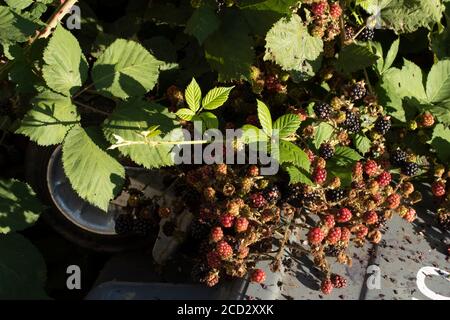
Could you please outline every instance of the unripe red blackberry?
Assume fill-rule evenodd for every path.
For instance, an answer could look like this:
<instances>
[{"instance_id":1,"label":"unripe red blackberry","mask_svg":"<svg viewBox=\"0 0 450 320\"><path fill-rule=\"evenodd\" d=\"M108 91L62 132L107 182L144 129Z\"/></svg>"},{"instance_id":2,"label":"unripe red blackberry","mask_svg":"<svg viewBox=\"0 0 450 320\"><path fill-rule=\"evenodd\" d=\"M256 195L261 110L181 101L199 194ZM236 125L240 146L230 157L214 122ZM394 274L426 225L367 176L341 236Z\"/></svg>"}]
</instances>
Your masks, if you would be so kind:
<instances>
[{"instance_id":1,"label":"unripe red blackberry","mask_svg":"<svg viewBox=\"0 0 450 320\"><path fill-rule=\"evenodd\" d=\"M390 184L391 180L391 174L389 172L385 171L384 171L377 177L377 181L380 187L384 187Z\"/></svg>"},{"instance_id":2,"label":"unripe red blackberry","mask_svg":"<svg viewBox=\"0 0 450 320\"><path fill-rule=\"evenodd\" d=\"M347 208L341 208L337 213L336 217L336 221L342 223L344 223L350 221L352 217L352 212Z\"/></svg>"},{"instance_id":3,"label":"unripe red blackberry","mask_svg":"<svg viewBox=\"0 0 450 320\"><path fill-rule=\"evenodd\" d=\"M235 228L236 232L244 232L247 230L249 223L249 221L244 217L240 217L236 219L235 224Z\"/></svg>"},{"instance_id":4,"label":"unripe red blackberry","mask_svg":"<svg viewBox=\"0 0 450 320\"><path fill-rule=\"evenodd\" d=\"M365 163L364 167L364 171L367 176L372 177L376 175L378 170L378 164L373 160L369 160Z\"/></svg>"},{"instance_id":5,"label":"unripe red blackberry","mask_svg":"<svg viewBox=\"0 0 450 320\"><path fill-rule=\"evenodd\" d=\"M243 259L247 257L249 253L249 251L250 251L248 247L240 247L238 250L238 257L241 259Z\"/></svg>"},{"instance_id":6,"label":"unripe red blackberry","mask_svg":"<svg viewBox=\"0 0 450 320\"><path fill-rule=\"evenodd\" d=\"M332 281L330 279L326 279L322 281L321 286L321 290L323 294L327 295L331 294L332 291L334 287Z\"/></svg>"},{"instance_id":7,"label":"unripe red blackberry","mask_svg":"<svg viewBox=\"0 0 450 320\"><path fill-rule=\"evenodd\" d=\"M230 228L234 225L233 224L235 217L229 214L225 214L221 216L220 221L221 225L225 228Z\"/></svg>"},{"instance_id":8,"label":"unripe red blackberry","mask_svg":"<svg viewBox=\"0 0 450 320\"><path fill-rule=\"evenodd\" d=\"M344 288L347 286L347 282L346 278L343 277L337 274L332 274L331 276L331 280L334 287L339 289L340 288Z\"/></svg>"},{"instance_id":9,"label":"unripe red blackberry","mask_svg":"<svg viewBox=\"0 0 450 320\"><path fill-rule=\"evenodd\" d=\"M363 172L363 166L361 162L357 162L354 166L352 172L352 176L354 180L360 180L358 179L362 178Z\"/></svg>"},{"instance_id":10,"label":"unripe red blackberry","mask_svg":"<svg viewBox=\"0 0 450 320\"><path fill-rule=\"evenodd\" d=\"M413 222L416 218L416 212L413 208L409 208L407 213L403 216L403 220L404 219L409 222Z\"/></svg>"},{"instance_id":11,"label":"unripe red blackberry","mask_svg":"<svg viewBox=\"0 0 450 320\"><path fill-rule=\"evenodd\" d=\"M428 112L425 112L425 113L421 115L421 125L424 127L432 127L434 125L435 121L435 120L432 114Z\"/></svg>"},{"instance_id":12,"label":"unripe red blackberry","mask_svg":"<svg viewBox=\"0 0 450 320\"><path fill-rule=\"evenodd\" d=\"M356 227L356 237L360 239L363 239L367 236L368 232L368 228L365 226L361 224L357 226Z\"/></svg>"},{"instance_id":13,"label":"unripe red blackberry","mask_svg":"<svg viewBox=\"0 0 450 320\"><path fill-rule=\"evenodd\" d=\"M256 193L249 196L250 206L254 208L261 208L267 205L267 202L263 195L260 193Z\"/></svg>"},{"instance_id":14,"label":"unripe red blackberry","mask_svg":"<svg viewBox=\"0 0 450 320\"><path fill-rule=\"evenodd\" d=\"M445 195L446 191L446 186L444 182L441 181L437 181L433 183L432 187L432 191L433 195L437 197L441 197Z\"/></svg>"},{"instance_id":15,"label":"unripe red blackberry","mask_svg":"<svg viewBox=\"0 0 450 320\"><path fill-rule=\"evenodd\" d=\"M216 269L220 268L222 262L220 257L218 253L214 251L210 251L212 252L208 252L207 257L207 262L209 267L212 268Z\"/></svg>"},{"instance_id":16,"label":"unripe red blackberry","mask_svg":"<svg viewBox=\"0 0 450 320\"><path fill-rule=\"evenodd\" d=\"M320 244L323 240L325 236L323 232L320 228L316 227L310 230L308 234L308 241L312 244Z\"/></svg>"},{"instance_id":17,"label":"unripe red blackberry","mask_svg":"<svg viewBox=\"0 0 450 320\"><path fill-rule=\"evenodd\" d=\"M373 210L365 213L364 217L364 221L369 225L374 224L378 222L378 214L374 211Z\"/></svg>"},{"instance_id":18,"label":"unripe red blackberry","mask_svg":"<svg viewBox=\"0 0 450 320\"><path fill-rule=\"evenodd\" d=\"M311 8L311 12L316 16L323 16L328 6L328 3L325 1L319 1L321 2L316 2L312 4Z\"/></svg>"},{"instance_id":19,"label":"unripe red blackberry","mask_svg":"<svg viewBox=\"0 0 450 320\"><path fill-rule=\"evenodd\" d=\"M334 19L338 19L342 14L342 8L340 6L338 2L334 2L336 3L331 4L330 9L330 16Z\"/></svg>"},{"instance_id":20,"label":"unripe red blackberry","mask_svg":"<svg viewBox=\"0 0 450 320\"><path fill-rule=\"evenodd\" d=\"M333 227L329 232L326 238L329 244L333 244L337 243L340 239L341 237L341 228L339 227Z\"/></svg>"},{"instance_id":21,"label":"unripe red blackberry","mask_svg":"<svg viewBox=\"0 0 450 320\"><path fill-rule=\"evenodd\" d=\"M341 227L341 237L340 241L344 242L348 242L350 240L351 236L351 232L348 228L344 227Z\"/></svg>"},{"instance_id":22,"label":"unripe red blackberry","mask_svg":"<svg viewBox=\"0 0 450 320\"><path fill-rule=\"evenodd\" d=\"M265 281L266 277L266 276L265 272L261 269L256 269L252 271L251 276L251 280L252 282L261 283Z\"/></svg>"},{"instance_id":23,"label":"unripe red blackberry","mask_svg":"<svg viewBox=\"0 0 450 320\"><path fill-rule=\"evenodd\" d=\"M314 180L315 183L319 184L323 184L326 180L327 176L327 172L326 169L322 168L316 168L316 169L313 176Z\"/></svg>"},{"instance_id":24,"label":"unripe red blackberry","mask_svg":"<svg viewBox=\"0 0 450 320\"><path fill-rule=\"evenodd\" d=\"M395 193L393 193L386 198L387 206L390 209L395 209L399 206L401 201L401 197L399 194Z\"/></svg>"},{"instance_id":25,"label":"unripe red blackberry","mask_svg":"<svg viewBox=\"0 0 450 320\"><path fill-rule=\"evenodd\" d=\"M326 215L325 217L324 215L323 221L326 227L327 226L329 228L333 228L335 225L335 221L334 216L330 215Z\"/></svg>"},{"instance_id":26,"label":"unripe red blackberry","mask_svg":"<svg viewBox=\"0 0 450 320\"><path fill-rule=\"evenodd\" d=\"M211 271L204 280L205 283L208 287L212 287L216 285L219 281L219 274L220 273Z\"/></svg>"},{"instance_id":27,"label":"unripe red blackberry","mask_svg":"<svg viewBox=\"0 0 450 320\"><path fill-rule=\"evenodd\" d=\"M216 246L216 251L222 259L228 259L233 255L233 251L232 247L225 241L223 240L219 242L218 242Z\"/></svg>"},{"instance_id":28,"label":"unripe red blackberry","mask_svg":"<svg viewBox=\"0 0 450 320\"><path fill-rule=\"evenodd\" d=\"M213 242L218 242L223 239L224 234L222 228L220 227L214 227L211 231L210 236L210 240Z\"/></svg>"},{"instance_id":29,"label":"unripe red blackberry","mask_svg":"<svg viewBox=\"0 0 450 320\"><path fill-rule=\"evenodd\" d=\"M259 176L259 167L255 165L251 165L248 169L248 176L253 177Z\"/></svg>"}]
</instances>

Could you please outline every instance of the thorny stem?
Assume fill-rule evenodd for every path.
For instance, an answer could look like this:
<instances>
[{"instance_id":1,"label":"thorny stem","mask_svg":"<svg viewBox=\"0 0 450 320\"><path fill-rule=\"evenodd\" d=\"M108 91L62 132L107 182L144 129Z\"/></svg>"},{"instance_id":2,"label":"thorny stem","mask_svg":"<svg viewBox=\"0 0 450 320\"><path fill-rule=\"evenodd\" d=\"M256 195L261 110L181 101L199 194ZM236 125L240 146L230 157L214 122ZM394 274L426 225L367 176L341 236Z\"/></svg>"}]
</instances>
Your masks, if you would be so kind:
<instances>
[{"instance_id":1,"label":"thorny stem","mask_svg":"<svg viewBox=\"0 0 450 320\"><path fill-rule=\"evenodd\" d=\"M278 252L274 260L274 265L281 260L282 256L288 240L291 233L290 227L293 217L291 217L288 222L286 226L286 230Z\"/></svg>"}]
</instances>

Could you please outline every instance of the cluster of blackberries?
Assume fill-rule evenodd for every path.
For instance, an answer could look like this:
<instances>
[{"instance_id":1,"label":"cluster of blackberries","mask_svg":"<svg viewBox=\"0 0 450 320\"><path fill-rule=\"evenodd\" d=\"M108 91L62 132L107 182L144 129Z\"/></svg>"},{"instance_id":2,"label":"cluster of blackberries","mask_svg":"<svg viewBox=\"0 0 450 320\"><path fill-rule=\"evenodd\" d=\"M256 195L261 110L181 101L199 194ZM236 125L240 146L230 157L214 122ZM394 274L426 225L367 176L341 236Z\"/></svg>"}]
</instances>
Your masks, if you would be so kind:
<instances>
[{"instance_id":1,"label":"cluster of blackberries","mask_svg":"<svg viewBox=\"0 0 450 320\"><path fill-rule=\"evenodd\" d=\"M328 143L322 143L319 149L319 156L326 160L331 159L334 155L335 151L333 147Z\"/></svg>"},{"instance_id":2,"label":"cluster of blackberries","mask_svg":"<svg viewBox=\"0 0 450 320\"><path fill-rule=\"evenodd\" d=\"M330 119L331 111L332 110L330 105L328 103L322 102L316 102L313 108L315 113L319 119L324 120L328 120Z\"/></svg>"},{"instance_id":3,"label":"cluster of blackberries","mask_svg":"<svg viewBox=\"0 0 450 320\"><path fill-rule=\"evenodd\" d=\"M349 133L358 133L361 129L361 123L359 117L359 115L350 111L347 111L346 114L346 119L343 124Z\"/></svg>"},{"instance_id":4,"label":"cluster of blackberries","mask_svg":"<svg viewBox=\"0 0 450 320\"><path fill-rule=\"evenodd\" d=\"M391 153L390 160L392 164L393 165L401 168L402 173L408 176L413 176L418 174L419 172L419 165L416 163L411 161L407 161L407 153L404 151L400 149L396 149Z\"/></svg>"},{"instance_id":5,"label":"cluster of blackberries","mask_svg":"<svg viewBox=\"0 0 450 320\"><path fill-rule=\"evenodd\" d=\"M141 236L148 236L152 231L154 227L153 223L154 222L150 219L135 217L130 214L122 214L117 216L115 220L115 232L120 235L124 235L135 234Z\"/></svg>"}]
</instances>

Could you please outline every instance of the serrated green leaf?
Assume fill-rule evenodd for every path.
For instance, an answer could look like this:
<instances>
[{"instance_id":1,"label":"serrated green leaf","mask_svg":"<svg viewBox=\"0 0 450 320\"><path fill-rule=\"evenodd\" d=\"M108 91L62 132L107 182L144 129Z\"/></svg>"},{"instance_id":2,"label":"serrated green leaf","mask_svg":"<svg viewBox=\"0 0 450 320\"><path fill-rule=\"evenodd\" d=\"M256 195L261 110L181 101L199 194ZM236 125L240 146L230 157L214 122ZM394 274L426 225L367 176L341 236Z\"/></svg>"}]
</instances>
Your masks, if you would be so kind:
<instances>
[{"instance_id":1,"label":"serrated green leaf","mask_svg":"<svg viewBox=\"0 0 450 320\"><path fill-rule=\"evenodd\" d=\"M194 77L188 86L185 91L185 95L186 101L189 107L195 113L198 109L199 111L202 95L201 89L200 87L196 81Z\"/></svg>"},{"instance_id":2,"label":"serrated green leaf","mask_svg":"<svg viewBox=\"0 0 450 320\"><path fill-rule=\"evenodd\" d=\"M257 111L259 120L262 126L263 130L268 136L272 136L272 121L271 114L269 109L263 101L257 100Z\"/></svg>"},{"instance_id":3,"label":"serrated green leaf","mask_svg":"<svg viewBox=\"0 0 450 320\"><path fill-rule=\"evenodd\" d=\"M92 72L93 82L98 90L123 99L134 96L142 96L154 87L157 81L159 74L159 68L162 63L158 60L139 44L133 41L118 39L110 46L105 51L99 58L94 65Z\"/></svg>"},{"instance_id":4,"label":"serrated green leaf","mask_svg":"<svg viewBox=\"0 0 450 320\"><path fill-rule=\"evenodd\" d=\"M33 244L23 236L17 233L13 233L5 236L0 235L0 267L0 297L8 299L48 299L44 289L46 277L46 269L45 262L41 254Z\"/></svg>"},{"instance_id":5,"label":"serrated green leaf","mask_svg":"<svg viewBox=\"0 0 450 320\"><path fill-rule=\"evenodd\" d=\"M421 0L366 0L364 1L360 1L361 5L370 13L376 15L381 26L394 30L397 34L414 32L421 27L431 29L435 23L439 22L442 16L444 8L440 0L429 0L425 1Z\"/></svg>"},{"instance_id":6,"label":"serrated green leaf","mask_svg":"<svg viewBox=\"0 0 450 320\"><path fill-rule=\"evenodd\" d=\"M17 133L25 135L35 142L42 146L56 145L62 142L68 130L80 121L80 117L75 107L72 103L70 98L48 90L42 92L32 100L32 107L24 117L19 128L17 129Z\"/></svg>"},{"instance_id":7,"label":"serrated green leaf","mask_svg":"<svg viewBox=\"0 0 450 320\"><path fill-rule=\"evenodd\" d=\"M62 159L64 170L73 188L81 198L104 211L108 210L109 203L120 191L125 181L125 169L120 163L99 146L106 147L106 143L102 138L101 134L94 128L90 128L84 129L79 126L74 126L68 133L64 141L62 151Z\"/></svg>"},{"instance_id":8,"label":"serrated green leaf","mask_svg":"<svg viewBox=\"0 0 450 320\"><path fill-rule=\"evenodd\" d=\"M305 61L312 61L317 59L323 50L323 43L321 39L311 36L298 15L293 15L289 18L283 18L278 21L267 34L266 39L266 52L263 60L272 61L280 65L283 70L292 71L290 70L303 71Z\"/></svg>"},{"instance_id":9,"label":"serrated green leaf","mask_svg":"<svg viewBox=\"0 0 450 320\"><path fill-rule=\"evenodd\" d=\"M88 64L75 37L70 32L66 30L60 25L58 25L44 52L43 58L46 64L43 67L42 74L48 86L55 91L64 95L75 94L81 87L87 78L88 72Z\"/></svg>"},{"instance_id":10,"label":"serrated green leaf","mask_svg":"<svg viewBox=\"0 0 450 320\"><path fill-rule=\"evenodd\" d=\"M37 198L37 197L32 188L25 183L15 180L0 180L0 234L5 234L17 231L21 231L34 224L38 219L40 214L44 208Z\"/></svg>"},{"instance_id":11,"label":"serrated green leaf","mask_svg":"<svg viewBox=\"0 0 450 320\"><path fill-rule=\"evenodd\" d=\"M335 154L332 159L334 163L338 166L348 167L363 158L362 157L357 151L356 151L351 148L347 147L337 146L335 149Z\"/></svg>"},{"instance_id":12,"label":"serrated green leaf","mask_svg":"<svg viewBox=\"0 0 450 320\"><path fill-rule=\"evenodd\" d=\"M199 118L205 123L207 129L217 129L219 126L219 122L217 116L210 112L203 112L199 114Z\"/></svg>"},{"instance_id":13,"label":"serrated green leaf","mask_svg":"<svg viewBox=\"0 0 450 320\"><path fill-rule=\"evenodd\" d=\"M290 136L296 132L300 126L301 122L301 121L297 115L293 114L287 114L282 116L275 121L273 125L273 127L274 131L275 129L279 130L278 135L280 139L286 138Z\"/></svg>"},{"instance_id":14,"label":"serrated green leaf","mask_svg":"<svg viewBox=\"0 0 450 320\"><path fill-rule=\"evenodd\" d=\"M434 128L432 137L430 141L430 145L432 146L438 157L442 162L446 163L450 162L450 129L442 124L439 124Z\"/></svg>"},{"instance_id":15,"label":"serrated green leaf","mask_svg":"<svg viewBox=\"0 0 450 320\"><path fill-rule=\"evenodd\" d=\"M435 53L438 59L445 59L450 56L450 28L448 27L443 30L443 31L439 33L435 32L430 35L431 44L433 52Z\"/></svg>"},{"instance_id":16,"label":"serrated green leaf","mask_svg":"<svg viewBox=\"0 0 450 320\"><path fill-rule=\"evenodd\" d=\"M371 140L361 133L357 133L353 138L353 142L356 148L360 153L364 155L366 153L371 149Z\"/></svg>"},{"instance_id":17,"label":"serrated green leaf","mask_svg":"<svg viewBox=\"0 0 450 320\"><path fill-rule=\"evenodd\" d=\"M268 137L266 133L262 130L252 125L245 125L241 128L242 132L242 136L241 139L243 143L249 144L261 141L268 141Z\"/></svg>"},{"instance_id":18,"label":"serrated green leaf","mask_svg":"<svg viewBox=\"0 0 450 320\"><path fill-rule=\"evenodd\" d=\"M429 106L425 109L429 111L440 121L438 122L443 123L447 125L450 125L450 100L449 100L441 102L437 105L436 105Z\"/></svg>"},{"instance_id":19,"label":"serrated green leaf","mask_svg":"<svg viewBox=\"0 0 450 320\"><path fill-rule=\"evenodd\" d=\"M28 38L34 34L39 25L14 11L10 8L6 6L0 6L0 43L4 44L6 43L25 42Z\"/></svg>"},{"instance_id":20,"label":"serrated green leaf","mask_svg":"<svg viewBox=\"0 0 450 320\"><path fill-rule=\"evenodd\" d=\"M307 155L303 150L296 145L292 143L287 141L281 140L279 144L279 149L280 157L279 155L280 163L283 164L290 163L304 171L309 172L311 164Z\"/></svg>"},{"instance_id":21,"label":"serrated green leaf","mask_svg":"<svg viewBox=\"0 0 450 320\"><path fill-rule=\"evenodd\" d=\"M222 106L228 99L230 93L234 86L232 87L220 87L214 88L208 92L206 96L203 98L202 105L204 109L209 110L213 110L218 108Z\"/></svg>"},{"instance_id":22,"label":"serrated green leaf","mask_svg":"<svg viewBox=\"0 0 450 320\"><path fill-rule=\"evenodd\" d=\"M195 116L195 112L190 109L186 108L182 108L177 111L176 114L180 119L187 121L192 121L193 117Z\"/></svg>"},{"instance_id":23,"label":"serrated green leaf","mask_svg":"<svg viewBox=\"0 0 450 320\"><path fill-rule=\"evenodd\" d=\"M289 166L285 167L285 169L288 174L290 178L290 184L294 184L303 183L309 185L314 185L314 184L309 177L308 173L294 166Z\"/></svg>"},{"instance_id":24,"label":"serrated green leaf","mask_svg":"<svg viewBox=\"0 0 450 320\"><path fill-rule=\"evenodd\" d=\"M332 137L334 130L333 126L325 122L321 122L315 131L314 138L314 146L318 149L322 143L328 140Z\"/></svg>"},{"instance_id":25,"label":"serrated green leaf","mask_svg":"<svg viewBox=\"0 0 450 320\"><path fill-rule=\"evenodd\" d=\"M379 57L373 53L365 46L354 43L350 45L346 46L340 51L339 56L336 63L336 68L346 74L349 74L363 69L371 66L377 61Z\"/></svg>"},{"instance_id":26,"label":"serrated green leaf","mask_svg":"<svg viewBox=\"0 0 450 320\"><path fill-rule=\"evenodd\" d=\"M343 187L347 187L351 186L352 180L352 172L348 167L344 166L340 166L335 163L336 162L328 161L327 164L327 170L330 177L339 177L340 179L341 184Z\"/></svg>"},{"instance_id":27,"label":"serrated green leaf","mask_svg":"<svg viewBox=\"0 0 450 320\"><path fill-rule=\"evenodd\" d=\"M442 102L442 101L450 99L450 60L444 60L438 62L432 67L427 80L426 90L428 99L429 102L434 103Z\"/></svg>"},{"instance_id":28,"label":"serrated green leaf","mask_svg":"<svg viewBox=\"0 0 450 320\"><path fill-rule=\"evenodd\" d=\"M119 136L128 141L142 141L141 132L148 130L151 126L158 125L163 134L171 132L175 127L174 118L173 114L169 113L163 106L153 103L147 102L139 98L134 98L127 101L120 103L115 111L105 122L103 126L103 130L106 137L110 143L115 143L114 135ZM123 155L128 156L136 163L147 168L156 168L173 165L173 161L171 153L174 145L168 145L152 146L143 144L121 147L119 150ZM162 137L154 137L150 140L161 141Z\"/></svg>"},{"instance_id":29,"label":"serrated green leaf","mask_svg":"<svg viewBox=\"0 0 450 320\"><path fill-rule=\"evenodd\" d=\"M259 11L271 11L283 14L287 14L291 12L289 8L298 3L298 0L240 0L237 4L238 7L242 9L256 10Z\"/></svg>"},{"instance_id":30,"label":"serrated green leaf","mask_svg":"<svg viewBox=\"0 0 450 320\"><path fill-rule=\"evenodd\" d=\"M213 33L219 28L220 24L220 20L217 15L213 8L205 6L201 6L201 7L195 10L193 14L188 21L185 29L185 33L194 36L199 42L201 45L205 41L207 37Z\"/></svg>"},{"instance_id":31,"label":"serrated green leaf","mask_svg":"<svg viewBox=\"0 0 450 320\"><path fill-rule=\"evenodd\" d=\"M394 62L397 56L399 48L400 40L400 38L399 38L393 42L386 56L383 67L382 73L386 72L392 65Z\"/></svg>"},{"instance_id":32,"label":"serrated green leaf","mask_svg":"<svg viewBox=\"0 0 450 320\"><path fill-rule=\"evenodd\" d=\"M33 0L5 0L8 6L15 10L17 10L19 11L24 9L31 5L33 2Z\"/></svg>"},{"instance_id":33,"label":"serrated green leaf","mask_svg":"<svg viewBox=\"0 0 450 320\"><path fill-rule=\"evenodd\" d=\"M219 82L229 82L235 80L246 80L250 79L250 70L255 58L255 52L253 49L254 41L249 35L249 26L238 11L233 10L223 12L221 27L209 37L204 43L205 51L205 56L212 69L218 72L218 78Z\"/></svg>"}]
</instances>

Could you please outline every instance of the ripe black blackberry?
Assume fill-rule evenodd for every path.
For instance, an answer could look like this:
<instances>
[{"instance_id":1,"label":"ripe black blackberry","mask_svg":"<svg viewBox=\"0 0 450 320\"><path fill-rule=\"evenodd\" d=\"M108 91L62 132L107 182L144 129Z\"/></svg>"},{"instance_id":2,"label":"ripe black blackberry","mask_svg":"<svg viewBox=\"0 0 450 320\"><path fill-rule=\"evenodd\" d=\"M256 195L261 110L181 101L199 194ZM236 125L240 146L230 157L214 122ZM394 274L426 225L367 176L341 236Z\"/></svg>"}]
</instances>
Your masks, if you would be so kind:
<instances>
[{"instance_id":1,"label":"ripe black blackberry","mask_svg":"<svg viewBox=\"0 0 450 320\"><path fill-rule=\"evenodd\" d=\"M197 240L201 240L208 237L211 228L208 224L200 222L201 221L194 221L191 225L191 230L190 228L192 238Z\"/></svg>"},{"instance_id":2,"label":"ripe black blackberry","mask_svg":"<svg viewBox=\"0 0 450 320\"><path fill-rule=\"evenodd\" d=\"M264 191L264 196L267 201L273 204L277 203L281 198L281 193L278 187L279 186L274 185Z\"/></svg>"},{"instance_id":3,"label":"ripe black blackberry","mask_svg":"<svg viewBox=\"0 0 450 320\"><path fill-rule=\"evenodd\" d=\"M401 166L405 163L407 155L407 153L400 149L397 149L392 152L390 157L391 163L395 166Z\"/></svg>"},{"instance_id":4,"label":"ripe black blackberry","mask_svg":"<svg viewBox=\"0 0 450 320\"><path fill-rule=\"evenodd\" d=\"M345 196L345 191L342 189L330 189L326 191L326 197L327 201L336 202L341 201Z\"/></svg>"},{"instance_id":5,"label":"ripe black blackberry","mask_svg":"<svg viewBox=\"0 0 450 320\"><path fill-rule=\"evenodd\" d=\"M365 28L364 28L358 36L358 40L363 41L371 41L374 39L375 33L374 29L372 29L367 27Z\"/></svg>"},{"instance_id":6,"label":"ripe black blackberry","mask_svg":"<svg viewBox=\"0 0 450 320\"><path fill-rule=\"evenodd\" d=\"M363 82L357 82L352 86L348 92L349 98L353 101L357 101L362 99L366 96L367 92L367 91Z\"/></svg>"},{"instance_id":7,"label":"ripe black blackberry","mask_svg":"<svg viewBox=\"0 0 450 320\"><path fill-rule=\"evenodd\" d=\"M322 102L318 102L314 105L313 109L318 118L322 120L329 120L331 112L331 107L328 103Z\"/></svg>"},{"instance_id":8,"label":"ripe black blackberry","mask_svg":"<svg viewBox=\"0 0 450 320\"><path fill-rule=\"evenodd\" d=\"M134 220L133 231L136 235L142 236L146 236L150 235L153 228L151 221L152 220L142 218L138 218Z\"/></svg>"},{"instance_id":9,"label":"ripe black blackberry","mask_svg":"<svg viewBox=\"0 0 450 320\"><path fill-rule=\"evenodd\" d=\"M417 163L411 162L405 162L402 167L402 173L403 173L408 176L413 176L419 173L419 167Z\"/></svg>"},{"instance_id":10,"label":"ripe black blackberry","mask_svg":"<svg viewBox=\"0 0 450 320\"><path fill-rule=\"evenodd\" d=\"M132 215L128 214L122 214L115 218L115 232L118 234L128 234L132 232L133 232L134 223L134 219Z\"/></svg>"},{"instance_id":11,"label":"ripe black blackberry","mask_svg":"<svg viewBox=\"0 0 450 320\"><path fill-rule=\"evenodd\" d=\"M384 135L391 129L391 121L389 117L380 117L376 120L375 125L375 130L381 134Z\"/></svg>"},{"instance_id":12,"label":"ripe black blackberry","mask_svg":"<svg viewBox=\"0 0 450 320\"><path fill-rule=\"evenodd\" d=\"M325 254L328 256L335 257L339 256L339 254L344 250L341 247L332 245L334 246L329 246L325 248Z\"/></svg>"},{"instance_id":13,"label":"ripe black blackberry","mask_svg":"<svg viewBox=\"0 0 450 320\"><path fill-rule=\"evenodd\" d=\"M291 205L295 207L300 207L302 203L303 193L303 189L300 185L296 185L294 186L293 186L289 189L287 199L286 197L286 202Z\"/></svg>"},{"instance_id":14,"label":"ripe black blackberry","mask_svg":"<svg viewBox=\"0 0 450 320\"><path fill-rule=\"evenodd\" d=\"M326 160L331 159L334 155L335 151L333 147L333 146L328 143L322 143L319 149L319 156Z\"/></svg>"},{"instance_id":15,"label":"ripe black blackberry","mask_svg":"<svg viewBox=\"0 0 450 320\"><path fill-rule=\"evenodd\" d=\"M359 114L351 112L352 111L347 111L346 114L346 119L343 124L343 125L347 130L350 133L357 133L360 131L361 127L360 119L359 118Z\"/></svg>"}]
</instances>

